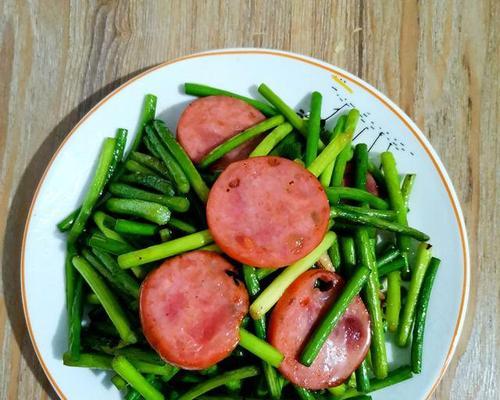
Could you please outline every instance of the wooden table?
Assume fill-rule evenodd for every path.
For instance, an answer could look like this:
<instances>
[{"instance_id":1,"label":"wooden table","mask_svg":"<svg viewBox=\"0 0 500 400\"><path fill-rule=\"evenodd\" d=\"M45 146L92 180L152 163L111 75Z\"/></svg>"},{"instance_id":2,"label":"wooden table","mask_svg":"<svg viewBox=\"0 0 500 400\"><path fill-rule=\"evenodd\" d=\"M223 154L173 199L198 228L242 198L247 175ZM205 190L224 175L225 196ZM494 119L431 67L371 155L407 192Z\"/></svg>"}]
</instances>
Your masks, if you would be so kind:
<instances>
[{"instance_id":1,"label":"wooden table","mask_svg":"<svg viewBox=\"0 0 500 400\"><path fill-rule=\"evenodd\" d=\"M496 223L499 140L499 43L500 7L498 1L323 1L187 1L140 2L44 1L3 0L0 4L0 256L2 262L2 288L0 296L0 399L40 399L56 397L40 367L27 334L22 311L19 287L19 259L23 226L34 190L49 159L68 132L86 112L108 93L136 74L162 61L202 50L229 47L259 47L289 50L326 60L361 77L385 93L405 110L422 129L439 153L455 185L465 214L472 253L472 293L466 325L456 356L432 399L494 399L498 388L498 345L499 273L496 267L498 253L498 227Z\"/></svg>"}]
</instances>

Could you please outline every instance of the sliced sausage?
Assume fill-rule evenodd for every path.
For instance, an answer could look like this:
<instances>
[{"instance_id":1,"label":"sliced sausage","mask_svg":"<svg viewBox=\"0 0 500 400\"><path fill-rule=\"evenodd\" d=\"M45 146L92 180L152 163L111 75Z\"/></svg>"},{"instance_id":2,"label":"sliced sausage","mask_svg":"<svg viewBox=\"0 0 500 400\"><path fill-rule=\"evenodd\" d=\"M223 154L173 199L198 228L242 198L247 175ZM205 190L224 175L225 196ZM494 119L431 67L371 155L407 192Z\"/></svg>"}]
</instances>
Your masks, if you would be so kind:
<instances>
[{"instance_id":1,"label":"sliced sausage","mask_svg":"<svg viewBox=\"0 0 500 400\"><path fill-rule=\"evenodd\" d=\"M370 343L370 317L360 297L355 298L323 346L317 358L310 367L303 366L298 360L302 350L312 331L322 316L331 306L339 295L344 284L342 278L337 274L323 270L309 270L301 275L285 292L276 305L270 317L268 338L269 342L283 353L285 357L279 369L284 376L293 383L302 387L314 390L322 389L338 385L348 378L364 359L368 351Z\"/></svg>"},{"instance_id":2,"label":"sliced sausage","mask_svg":"<svg viewBox=\"0 0 500 400\"><path fill-rule=\"evenodd\" d=\"M367 172L366 179L366 190L375 195L375 196L379 196L379 191L378 186L374 178L371 173ZM353 169L351 163L347 164L344 176L344 183L343 181L344 186L351 187L353 186Z\"/></svg>"},{"instance_id":3,"label":"sliced sausage","mask_svg":"<svg viewBox=\"0 0 500 400\"><path fill-rule=\"evenodd\" d=\"M187 106L180 118L177 129L177 138L194 163L199 163L204 156L217 146L233 136L264 120L265 116L252 106L241 100L225 96L209 96L195 100ZM260 136L243 144L229 153L216 163L215 167L221 169L234 161L247 158L249 153L254 149L260 140Z\"/></svg>"},{"instance_id":4,"label":"sliced sausage","mask_svg":"<svg viewBox=\"0 0 500 400\"><path fill-rule=\"evenodd\" d=\"M279 157L257 157L233 163L221 174L211 189L207 205L207 220L209 228L216 242L226 254L239 261L253 266L276 268L290 264L306 255L318 245L326 232L329 218L329 204L325 193L319 181L307 170L295 162Z\"/></svg>"},{"instance_id":5,"label":"sliced sausage","mask_svg":"<svg viewBox=\"0 0 500 400\"><path fill-rule=\"evenodd\" d=\"M248 309L248 294L244 285L238 278L236 269L221 256L214 252L202 251L193 251L167 260L158 268L149 274L141 286L140 297L140 317L144 335L150 344L164 360L184 369L202 369L212 366L229 355L239 342L239 326Z\"/></svg>"}]
</instances>

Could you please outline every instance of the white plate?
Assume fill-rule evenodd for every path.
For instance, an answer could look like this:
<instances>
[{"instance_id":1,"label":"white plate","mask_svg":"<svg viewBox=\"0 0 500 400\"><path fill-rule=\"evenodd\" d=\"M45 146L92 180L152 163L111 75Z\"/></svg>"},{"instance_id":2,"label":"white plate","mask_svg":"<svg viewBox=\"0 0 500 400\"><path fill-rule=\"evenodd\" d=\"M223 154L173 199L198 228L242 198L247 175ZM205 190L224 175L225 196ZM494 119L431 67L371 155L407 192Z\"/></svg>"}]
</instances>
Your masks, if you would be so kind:
<instances>
[{"instance_id":1,"label":"white plate","mask_svg":"<svg viewBox=\"0 0 500 400\"><path fill-rule=\"evenodd\" d=\"M454 352L461 331L468 299L470 273L468 247L463 217L453 186L439 158L419 129L401 110L383 95L362 80L332 65L307 57L289 53L258 49L230 49L197 54L167 62L137 76L106 97L85 116L69 134L50 162L34 197L25 228L21 266L21 280L24 311L30 335L42 367L60 397L68 399L120 399L118 391L110 385L108 374L85 369L64 367L61 360L67 344L64 284L64 237L56 229L55 224L78 205L94 165L104 137L114 135L117 128L126 128L131 132L135 132L144 95L150 92L158 96L158 114L171 128L175 128L179 113L192 98L182 93L183 82L198 82L253 96L259 83L265 82L291 105L307 109L305 102L312 90L320 90L324 96L323 116L355 106L361 110L362 118L357 130L358 139L372 145L374 151L384 151L390 146L395 153L400 172L416 172L417 178L411 198L410 224L430 234L435 255L443 260L431 297L425 341L423 373L410 380L374 394L374 399L394 400L428 398L442 376ZM396 364L408 361L398 355Z\"/></svg>"}]
</instances>

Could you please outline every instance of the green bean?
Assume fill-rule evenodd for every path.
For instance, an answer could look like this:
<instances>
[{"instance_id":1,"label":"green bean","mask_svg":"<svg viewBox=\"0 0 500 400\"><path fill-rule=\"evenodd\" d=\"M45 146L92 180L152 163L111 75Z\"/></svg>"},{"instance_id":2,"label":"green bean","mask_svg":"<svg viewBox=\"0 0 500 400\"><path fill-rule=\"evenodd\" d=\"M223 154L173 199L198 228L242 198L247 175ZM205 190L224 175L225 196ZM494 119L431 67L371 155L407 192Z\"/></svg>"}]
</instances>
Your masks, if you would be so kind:
<instances>
[{"instance_id":1,"label":"green bean","mask_svg":"<svg viewBox=\"0 0 500 400\"><path fill-rule=\"evenodd\" d=\"M168 224L169 226L178 230L186 233L191 234L196 232L196 227L188 223L172 217L169 221Z\"/></svg>"},{"instance_id":2,"label":"green bean","mask_svg":"<svg viewBox=\"0 0 500 400\"><path fill-rule=\"evenodd\" d=\"M216 396L200 396L196 398L199 400L242 400L242 397L239 395L218 395ZM243 399L246 400L261 400L261 398L245 396Z\"/></svg>"},{"instance_id":3,"label":"green bean","mask_svg":"<svg viewBox=\"0 0 500 400\"><path fill-rule=\"evenodd\" d=\"M111 181L114 176L115 172L118 173L122 162L127 139L128 132L126 129L118 128L115 137L115 144L113 154L113 156L106 180L106 184Z\"/></svg>"},{"instance_id":4,"label":"green bean","mask_svg":"<svg viewBox=\"0 0 500 400\"><path fill-rule=\"evenodd\" d=\"M417 249L415 264L413 268L406 301L399 324L398 329L397 344L402 347L407 346L414 318L416 305L423 280L431 259L431 245L422 242Z\"/></svg>"},{"instance_id":5,"label":"green bean","mask_svg":"<svg viewBox=\"0 0 500 400\"><path fill-rule=\"evenodd\" d=\"M139 371L123 356L117 356L112 361L112 366L115 371L147 400L163 400L164 396L153 386L149 383Z\"/></svg>"},{"instance_id":6,"label":"green bean","mask_svg":"<svg viewBox=\"0 0 500 400\"><path fill-rule=\"evenodd\" d=\"M260 284L256 274L256 270L253 266L243 265L242 270L243 268L243 275L247 289L249 294L252 298L256 296L260 291Z\"/></svg>"},{"instance_id":7,"label":"green bean","mask_svg":"<svg viewBox=\"0 0 500 400\"><path fill-rule=\"evenodd\" d=\"M89 237L88 241L88 245L93 248L97 248L105 251L110 253L114 255L118 255L130 252L134 250L134 247L133 247L127 243L122 242L112 239L106 238L105 236L95 233Z\"/></svg>"},{"instance_id":8,"label":"green bean","mask_svg":"<svg viewBox=\"0 0 500 400\"><path fill-rule=\"evenodd\" d=\"M359 228L359 225L357 225L346 222L341 221L337 219L337 220L333 221L333 219L329 219L332 223L332 225L337 233L341 233L343 235L352 236L355 231Z\"/></svg>"},{"instance_id":9,"label":"green bean","mask_svg":"<svg viewBox=\"0 0 500 400\"><path fill-rule=\"evenodd\" d=\"M370 382L371 390L374 391L399 383L412 377L412 373L409 366L403 366L393 371L391 371L385 379L372 379Z\"/></svg>"},{"instance_id":10,"label":"green bean","mask_svg":"<svg viewBox=\"0 0 500 400\"><path fill-rule=\"evenodd\" d=\"M83 258L79 256L73 257L73 265L80 273L96 295L111 320L116 328L123 342L131 344L137 342L137 337L130 327L130 324L123 310L111 291L91 265Z\"/></svg>"},{"instance_id":11,"label":"green bean","mask_svg":"<svg viewBox=\"0 0 500 400\"><path fill-rule=\"evenodd\" d=\"M340 236L339 241L342 263L343 271L346 276L350 276L354 270L356 266L356 256L354 240L351 236Z\"/></svg>"},{"instance_id":12,"label":"green bean","mask_svg":"<svg viewBox=\"0 0 500 400\"><path fill-rule=\"evenodd\" d=\"M165 363L158 354L153 351L149 351L138 347L132 346L128 346L126 347L113 349L112 354L115 355L122 355L124 356L133 362L136 360L158 365L168 365L172 368L177 369L177 368Z\"/></svg>"},{"instance_id":13,"label":"green bean","mask_svg":"<svg viewBox=\"0 0 500 400\"><path fill-rule=\"evenodd\" d=\"M339 200L352 200L357 201L368 204L369 206L379 210L389 210L389 204L384 200L364 190L359 189L355 188L345 187L331 187L325 189L329 200L333 204L337 204Z\"/></svg>"},{"instance_id":14,"label":"green bean","mask_svg":"<svg viewBox=\"0 0 500 400\"><path fill-rule=\"evenodd\" d=\"M239 99L251 105L260 111L264 114L268 116L272 116L278 114L277 110L273 107L267 104L257 100L240 95L224 90L200 84L192 83L185 83L184 86L185 93L191 95L201 97L208 96L221 95Z\"/></svg>"},{"instance_id":15,"label":"green bean","mask_svg":"<svg viewBox=\"0 0 500 400\"><path fill-rule=\"evenodd\" d=\"M393 271L399 271L403 268L404 268L406 264L406 260L403 257L399 256L397 258L381 265L377 261L379 278L388 274Z\"/></svg>"},{"instance_id":16,"label":"green bean","mask_svg":"<svg viewBox=\"0 0 500 400\"><path fill-rule=\"evenodd\" d=\"M323 150L310 165L308 169L311 173L317 177L328 167L328 165L335 161L338 155L342 150L350 141L352 137L352 133L345 131L340 134L333 139Z\"/></svg>"},{"instance_id":17,"label":"green bean","mask_svg":"<svg viewBox=\"0 0 500 400\"><path fill-rule=\"evenodd\" d=\"M367 362L365 359L357 369L355 373L356 379L356 386L358 391L363 392L368 392L370 389L370 379L369 381Z\"/></svg>"},{"instance_id":18,"label":"green bean","mask_svg":"<svg viewBox=\"0 0 500 400\"><path fill-rule=\"evenodd\" d=\"M356 252L360 264L368 268L370 272L364 291L365 300L371 319L371 324L372 336L371 345L373 368L374 375L379 378L383 378L387 376L388 368L382 312L379 296L379 282L374 247L371 242L370 238L369 231L366 227L360 227L355 232L354 236ZM354 154L355 163L354 186L359 189L366 190L366 179L368 159L368 150L366 144L358 144L355 149Z\"/></svg>"},{"instance_id":19,"label":"green bean","mask_svg":"<svg viewBox=\"0 0 500 400\"><path fill-rule=\"evenodd\" d=\"M112 156L109 167L107 172L105 181L104 186L106 186L116 172L118 172L122 160L127 137L127 130L119 128L115 136L115 143ZM62 232L70 230L81 209L81 207L70 213L70 214L57 224L57 228ZM98 207L102 200L102 195L101 200L97 201L95 207Z\"/></svg>"},{"instance_id":20,"label":"green bean","mask_svg":"<svg viewBox=\"0 0 500 400\"><path fill-rule=\"evenodd\" d=\"M259 319L265 315L276 303L284 292L293 281L304 272L313 266L314 264L319 258L333 243L336 238L335 232L328 232L325 236L320 244L306 256L292 264L281 272L279 276L275 278L271 284L264 290L250 306L250 314L253 319Z\"/></svg>"},{"instance_id":21,"label":"green bean","mask_svg":"<svg viewBox=\"0 0 500 400\"><path fill-rule=\"evenodd\" d=\"M77 250L75 244L68 243L66 251L65 260L64 270L65 276L65 292L66 308L67 318L69 322L71 319L72 306L74 302L75 290L76 285L77 281L77 275L74 268L72 264L72 258L77 255Z\"/></svg>"},{"instance_id":22,"label":"green bean","mask_svg":"<svg viewBox=\"0 0 500 400\"><path fill-rule=\"evenodd\" d=\"M125 161L124 166L125 169L133 173L138 173L160 177L155 171L143 165L136 161L130 159Z\"/></svg>"},{"instance_id":23,"label":"green bean","mask_svg":"<svg viewBox=\"0 0 500 400\"><path fill-rule=\"evenodd\" d=\"M85 301L87 304L96 305L100 305L100 304L99 300L95 294L96 293L89 293L86 297Z\"/></svg>"},{"instance_id":24,"label":"green bean","mask_svg":"<svg viewBox=\"0 0 500 400\"><path fill-rule=\"evenodd\" d=\"M295 389L298 395L299 399L304 400L316 400L316 398L312 391L309 391L309 390L296 385L294 385L294 389Z\"/></svg>"},{"instance_id":25,"label":"green bean","mask_svg":"<svg viewBox=\"0 0 500 400\"><path fill-rule=\"evenodd\" d=\"M83 278L79 275L76 279L73 300L72 304L70 306L69 334L68 341L68 351L73 358L78 358L81 350L81 333L82 323L83 301Z\"/></svg>"},{"instance_id":26,"label":"green bean","mask_svg":"<svg viewBox=\"0 0 500 400\"><path fill-rule=\"evenodd\" d=\"M138 172L131 174L120 177L120 181L126 183L136 184L148 188L155 190L165 195L172 196L175 194L173 187L170 182L166 180L155 175L149 175Z\"/></svg>"},{"instance_id":27,"label":"green bean","mask_svg":"<svg viewBox=\"0 0 500 400\"><path fill-rule=\"evenodd\" d=\"M334 218L340 218L346 221L365 226L371 226L380 229L403 234L410 236L420 241L425 241L429 240L429 236L426 234L418 230L395 222L389 221L379 218L372 217L359 213L351 211L348 211L341 206L331 206L331 216Z\"/></svg>"},{"instance_id":28,"label":"green bean","mask_svg":"<svg viewBox=\"0 0 500 400\"><path fill-rule=\"evenodd\" d=\"M293 127L287 122L279 125L270 132L257 146L250 154L249 157L265 156L269 154L273 149L276 146L289 134L293 131Z\"/></svg>"},{"instance_id":29,"label":"green bean","mask_svg":"<svg viewBox=\"0 0 500 400\"><path fill-rule=\"evenodd\" d=\"M354 153L352 148L349 143L341 152L336 159L334 168L331 182L331 186L336 187L343 187L344 178L346 167L348 163L352 158Z\"/></svg>"},{"instance_id":30,"label":"green bean","mask_svg":"<svg viewBox=\"0 0 500 400\"><path fill-rule=\"evenodd\" d=\"M130 235L147 236L151 236L157 233L158 229L156 225L129 220L123 219L117 219L115 223L115 230L119 233Z\"/></svg>"},{"instance_id":31,"label":"green bean","mask_svg":"<svg viewBox=\"0 0 500 400\"><path fill-rule=\"evenodd\" d=\"M140 348L132 346L121 347L110 347L113 343L103 345L98 343L90 343L91 348L100 352L115 356L125 356L141 373L151 373L162 377L162 381L167 381L173 377L179 370L179 368L164 362L155 352L144 350ZM86 336L87 341L90 337L93 341L96 339L91 336Z\"/></svg>"},{"instance_id":32,"label":"green bean","mask_svg":"<svg viewBox=\"0 0 500 400\"><path fill-rule=\"evenodd\" d=\"M112 358L108 355L92 353L81 353L78 359L74 358L68 353L63 353L63 361L64 365L68 366L88 368L93 369L108 370L112 370L111 363Z\"/></svg>"},{"instance_id":33,"label":"green bean","mask_svg":"<svg viewBox=\"0 0 500 400\"><path fill-rule=\"evenodd\" d=\"M233 381L226 382L224 386L228 389L227 390L234 393L234 392L238 392L242 389L241 388L242 385L240 380L233 380Z\"/></svg>"},{"instance_id":34,"label":"green bean","mask_svg":"<svg viewBox=\"0 0 500 400\"><path fill-rule=\"evenodd\" d=\"M246 142L279 125L284 122L284 117L281 115L276 115L257 124L232 137L213 149L203 158L199 164L200 168L206 168L224 156L232 150Z\"/></svg>"},{"instance_id":35,"label":"green bean","mask_svg":"<svg viewBox=\"0 0 500 400\"><path fill-rule=\"evenodd\" d=\"M128 199L110 198L105 204L108 210L115 213L129 215L139 217L160 225L164 225L169 221L171 213L167 207L159 204L147 201L132 199Z\"/></svg>"},{"instance_id":36,"label":"green bean","mask_svg":"<svg viewBox=\"0 0 500 400\"><path fill-rule=\"evenodd\" d=\"M118 233L113 230L108 226L114 226L115 222L115 219L101 211L96 211L93 216L93 220L99 229L106 238L110 239L127 244L126 240Z\"/></svg>"},{"instance_id":37,"label":"green bean","mask_svg":"<svg viewBox=\"0 0 500 400\"><path fill-rule=\"evenodd\" d=\"M115 139L107 138L104 142L97 166L93 178L85 196L79 213L74 222L68 234L68 243L74 243L82 233L96 203L101 195L105 185L108 172L113 157L113 153L115 145Z\"/></svg>"},{"instance_id":38,"label":"green bean","mask_svg":"<svg viewBox=\"0 0 500 400\"><path fill-rule=\"evenodd\" d=\"M107 354L95 353L81 353L79 359L72 358L69 353L65 353L63 356L64 365L78 367L106 370L112 370L112 364L113 356ZM129 361L140 373L153 373L167 380L171 378L179 369L168 364L163 363L163 365L138 359L129 359Z\"/></svg>"},{"instance_id":39,"label":"green bean","mask_svg":"<svg viewBox=\"0 0 500 400\"><path fill-rule=\"evenodd\" d=\"M251 353L255 355L272 366L278 368L282 361L284 357L282 353L275 348L264 340L252 334L243 328L240 328L239 335L239 345Z\"/></svg>"},{"instance_id":40,"label":"green bean","mask_svg":"<svg viewBox=\"0 0 500 400\"><path fill-rule=\"evenodd\" d=\"M311 366L324 344L354 298L361 290L364 286L370 274L370 270L366 267L360 267L355 272L351 278L347 282L340 295L336 300L332 307L325 313L320 322L316 325L301 354L300 361L305 366Z\"/></svg>"},{"instance_id":41,"label":"green bean","mask_svg":"<svg viewBox=\"0 0 500 400\"><path fill-rule=\"evenodd\" d=\"M368 208L353 206L345 205L341 205L342 210L349 212L352 212L357 214L361 214L365 216L382 219L389 220L389 221L394 219L396 214L393 210L380 210Z\"/></svg>"},{"instance_id":42,"label":"green bean","mask_svg":"<svg viewBox=\"0 0 500 400\"><path fill-rule=\"evenodd\" d=\"M146 136L143 137L143 142L150 154L159 159L161 158L160 154L158 152L152 144L148 137Z\"/></svg>"},{"instance_id":43,"label":"green bean","mask_svg":"<svg viewBox=\"0 0 500 400\"><path fill-rule=\"evenodd\" d=\"M318 92L314 91L311 96L310 111L310 115L307 126L306 147L305 157L304 161L307 168L314 160L317 156L318 150L318 144L320 137L321 110L322 102L322 95Z\"/></svg>"},{"instance_id":44,"label":"green bean","mask_svg":"<svg viewBox=\"0 0 500 400\"><path fill-rule=\"evenodd\" d=\"M123 295L130 296L127 290L123 288L120 282L116 280L110 270L97 258L93 252L91 252L87 249L83 249L82 254L86 261L101 275L116 289ZM95 303L100 304L98 297L96 302L96 299L91 300ZM95 294L96 293L90 293Z\"/></svg>"},{"instance_id":45,"label":"green bean","mask_svg":"<svg viewBox=\"0 0 500 400\"><path fill-rule=\"evenodd\" d=\"M109 188L110 192L115 196L122 198L141 200L161 204L176 212L186 212L189 208L189 203L188 198L176 196L166 196L146 191L121 183L112 183Z\"/></svg>"},{"instance_id":46,"label":"green bean","mask_svg":"<svg viewBox=\"0 0 500 400\"><path fill-rule=\"evenodd\" d=\"M356 252L359 254L359 260L362 265L365 265L372 270L364 291L367 307L371 317L372 323L372 337L371 346L373 358L373 371L376 377L382 378L386 376L388 367L385 343L385 338L382 317L382 312L378 295L379 285L376 267L374 252L370 244L369 237L365 228L360 228L355 233Z\"/></svg>"},{"instance_id":47,"label":"green bean","mask_svg":"<svg viewBox=\"0 0 500 400\"><path fill-rule=\"evenodd\" d=\"M364 291L366 304L372 320L372 341L371 346L373 357L373 373L378 377L382 378L386 376L388 367L386 350L385 345L385 341L384 328L382 318L382 310L380 304L380 300L378 296L379 285L375 263L375 258L373 252L369 243L369 239L365 229L361 228L356 231L355 236L355 240L357 251L362 265L367 265L371 272Z\"/></svg>"},{"instance_id":48,"label":"green bean","mask_svg":"<svg viewBox=\"0 0 500 400\"><path fill-rule=\"evenodd\" d=\"M257 278L258 276L259 281L276 272L280 270L279 269L269 268L258 268L256 272Z\"/></svg>"},{"instance_id":49,"label":"green bean","mask_svg":"<svg viewBox=\"0 0 500 400\"><path fill-rule=\"evenodd\" d=\"M411 365L413 373L419 374L422 369L423 349L424 333L428 306L433 285L440 263L439 259L433 257L430 261L429 265L424 277L416 308L411 349Z\"/></svg>"},{"instance_id":50,"label":"green bean","mask_svg":"<svg viewBox=\"0 0 500 400\"><path fill-rule=\"evenodd\" d=\"M336 239L332 245L328 250L328 255L331 261L334 270L337 270L341 265L340 254L340 250L338 238Z\"/></svg>"},{"instance_id":51,"label":"green bean","mask_svg":"<svg viewBox=\"0 0 500 400\"><path fill-rule=\"evenodd\" d=\"M258 88L259 93L281 113L295 129L297 129L302 135L307 136L307 127L305 122L302 118L298 116L296 112L290 107L265 84L261 84Z\"/></svg>"},{"instance_id":52,"label":"green bean","mask_svg":"<svg viewBox=\"0 0 500 400\"><path fill-rule=\"evenodd\" d=\"M262 361L262 367L269 392L271 398L275 399L279 399L281 396L282 387L277 373L273 366L266 361ZM253 321L256 335L261 339L265 341L266 339L266 327L265 316L260 319ZM249 284L247 283L247 287L252 286L252 289L249 289L249 292L253 291L254 295L250 295L254 298L260 290L260 284L255 282L251 277L249 282L254 282ZM245 282L247 282L247 277L244 274L245 278ZM247 268L253 268L252 266Z\"/></svg>"},{"instance_id":53,"label":"green bean","mask_svg":"<svg viewBox=\"0 0 500 400\"><path fill-rule=\"evenodd\" d=\"M139 122L139 127L133 142L131 146L131 152L135 151L141 143L142 139L144 135L144 129L146 125L152 121L155 117L156 111L157 97L151 94L147 94L145 97L143 106Z\"/></svg>"},{"instance_id":54,"label":"green bean","mask_svg":"<svg viewBox=\"0 0 500 400\"><path fill-rule=\"evenodd\" d=\"M65 232L69 230L73 224L80 211L80 208L78 208L73 211L57 224L57 227L60 232Z\"/></svg>"},{"instance_id":55,"label":"green bean","mask_svg":"<svg viewBox=\"0 0 500 400\"><path fill-rule=\"evenodd\" d=\"M340 397L346 392L347 388L346 382L337 386L331 387L326 390L336 399L339 397Z\"/></svg>"},{"instance_id":56,"label":"green bean","mask_svg":"<svg viewBox=\"0 0 500 400\"><path fill-rule=\"evenodd\" d=\"M127 388L128 387L128 383L122 378L118 375L114 375L110 379L113 385L120 391L121 391Z\"/></svg>"},{"instance_id":57,"label":"green bean","mask_svg":"<svg viewBox=\"0 0 500 400\"><path fill-rule=\"evenodd\" d=\"M129 159L134 161L140 164L159 175L165 177L163 178L170 179L170 174L168 169L163 162L159 159L150 155L149 155L135 151L130 153Z\"/></svg>"},{"instance_id":58,"label":"green bean","mask_svg":"<svg viewBox=\"0 0 500 400\"><path fill-rule=\"evenodd\" d=\"M274 399L280 399L282 390L282 385L280 379L280 377L276 371L271 365L264 361L262 361L262 367L268 388L270 397Z\"/></svg>"},{"instance_id":59,"label":"green bean","mask_svg":"<svg viewBox=\"0 0 500 400\"><path fill-rule=\"evenodd\" d=\"M215 377L209 379L195 386L176 400L191 400L196 398L211 390L223 385L228 382L236 380L240 380L248 378L253 377L259 374L259 369L254 366L249 366L226 372Z\"/></svg>"},{"instance_id":60,"label":"green bean","mask_svg":"<svg viewBox=\"0 0 500 400\"><path fill-rule=\"evenodd\" d=\"M399 320L399 316L401 308L401 276L400 269L396 269L387 274L387 280L386 305L385 313L387 324L388 330L391 332L395 332L397 329ZM403 261L402 268L405 268L405 263Z\"/></svg>"},{"instance_id":61,"label":"green bean","mask_svg":"<svg viewBox=\"0 0 500 400\"><path fill-rule=\"evenodd\" d=\"M190 184L185 174L171 153L164 147L159 138L155 130L150 126L145 126L146 134L151 143L160 155L163 162L168 169L170 176L174 182L177 188L180 193L188 193L190 189Z\"/></svg>"},{"instance_id":62,"label":"green bean","mask_svg":"<svg viewBox=\"0 0 500 400\"><path fill-rule=\"evenodd\" d=\"M398 173L393 155L389 152L384 152L381 156L382 168L384 175L389 199L392 209L396 211L396 221L403 225L408 225L407 216L407 207L403 198L400 187ZM388 324L388 328L391 332L395 332L398 328L401 309L401 271L394 271L388 274L387 306L386 307L386 319ZM397 235L397 243L403 257L408 261L408 255L410 248L410 238L405 235ZM405 273L409 272L407 264L404 268Z\"/></svg>"},{"instance_id":63,"label":"green bean","mask_svg":"<svg viewBox=\"0 0 500 400\"><path fill-rule=\"evenodd\" d=\"M184 150L176 140L173 135L162 121L156 120L154 122L154 127L158 135L168 150L177 162L189 181L194 191L202 202L205 204L208 198L209 189L189 157Z\"/></svg>"},{"instance_id":64,"label":"green bean","mask_svg":"<svg viewBox=\"0 0 500 400\"><path fill-rule=\"evenodd\" d=\"M406 174L401 184L401 192L405 206L406 206L407 210L409 209L409 198L416 178L416 174Z\"/></svg>"},{"instance_id":65,"label":"green bean","mask_svg":"<svg viewBox=\"0 0 500 400\"><path fill-rule=\"evenodd\" d=\"M151 246L144 249L138 250L118 256L118 263L121 268L128 268L145 264L179 254L188 251L196 249L213 242L213 238L208 230L202 231L163 243Z\"/></svg>"},{"instance_id":66,"label":"green bean","mask_svg":"<svg viewBox=\"0 0 500 400\"><path fill-rule=\"evenodd\" d=\"M274 156L278 156L294 160L302 158L302 147L303 147L301 139L299 135L296 131L292 131L292 132L279 142L273 150L268 155Z\"/></svg>"},{"instance_id":67,"label":"green bean","mask_svg":"<svg viewBox=\"0 0 500 400\"><path fill-rule=\"evenodd\" d=\"M100 250L95 247L92 251L99 261L104 265L111 275L114 284L118 287L125 293L136 299L139 297L139 293L140 287L136 280L132 277L125 271L120 268L114 258L107 253Z\"/></svg>"},{"instance_id":68,"label":"green bean","mask_svg":"<svg viewBox=\"0 0 500 400\"><path fill-rule=\"evenodd\" d=\"M203 377L196 373L195 373L185 372L187 373L183 373L178 379L179 382L192 384L201 382L205 379Z\"/></svg>"},{"instance_id":69,"label":"green bean","mask_svg":"<svg viewBox=\"0 0 500 400\"><path fill-rule=\"evenodd\" d=\"M170 239L172 235L172 230L169 228L164 228L160 230L159 231L160 238L162 242L166 242L166 241L170 240Z\"/></svg>"},{"instance_id":70,"label":"green bean","mask_svg":"<svg viewBox=\"0 0 500 400\"><path fill-rule=\"evenodd\" d=\"M388 152L381 153L382 168L386 183L391 208L396 211L396 220L399 224L406 225L408 224L407 217L407 209L401 192L399 178L394 157L392 153ZM398 235L397 240L398 246L403 256L407 259L410 248L410 237L403 235Z\"/></svg>"},{"instance_id":71,"label":"green bean","mask_svg":"<svg viewBox=\"0 0 500 400\"><path fill-rule=\"evenodd\" d=\"M159 365L156 363L152 363L145 361L137 359L129 359L132 364L142 373L149 373L153 374L164 377L162 376L170 377L178 371L178 368L173 366L169 364L164 363L163 365ZM120 355L121 358L125 356Z\"/></svg>"},{"instance_id":72,"label":"green bean","mask_svg":"<svg viewBox=\"0 0 500 400\"><path fill-rule=\"evenodd\" d=\"M377 256L377 263L378 267L379 267L397 258L400 254L399 250L392 244L391 244L385 248L383 253L382 254Z\"/></svg>"},{"instance_id":73,"label":"green bean","mask_svg":"<svg viewBox=\"0 0 500 400\"><path fill-rule=\"evenodd\" d=\"M368 171L376 181L377 185L381 190L385 190L386 189L385 180L384 176L382 172L373 162L369 160L368 163Z\"/></svg>"},{"instance_id":74,"label":"green bean","mask_svg":"<svg viewBox=\"0 0 500 400\"><path fill-rule=\"evenodd\" d=\"M320 181L324 188L329 187L332 181L333 172L335 167L335 165L339 161L334 161L327 166L320 176ZM332 132L331 139L332 140L341 133L344 129L345 124L347 117L343 114L338 120ZM345 150L351 146L346 146L341 152L337 158L339 159L341 155Z\"/></svg>"},{"instance_id":75,"label":"green bean","mask_svg":"<svg viewBox=\"0 0 500 400\"><path fill-rule=\"evenodd\" d=\"M362 191L366 191L367 174L368 154L368 146L364 143L360 143L355 146L353 156L354 160L353 179L355 188ZM368 208L368 204L360 200L360 206L363 207Z\"/></svg>"}]
</instances>

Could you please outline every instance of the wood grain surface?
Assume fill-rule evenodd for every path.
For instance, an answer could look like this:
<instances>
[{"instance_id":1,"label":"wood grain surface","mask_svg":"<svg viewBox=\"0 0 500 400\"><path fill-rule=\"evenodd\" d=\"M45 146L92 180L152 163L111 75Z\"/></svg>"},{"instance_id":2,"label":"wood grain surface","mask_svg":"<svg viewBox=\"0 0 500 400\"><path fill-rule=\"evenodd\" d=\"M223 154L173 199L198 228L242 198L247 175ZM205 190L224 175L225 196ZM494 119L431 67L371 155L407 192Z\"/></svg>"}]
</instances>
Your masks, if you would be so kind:
<instances>
[{"instance_id":1,"label":"wood grain surface","mask_svg":"<svg viewBox=\"0 0 500 400\"><path fill-rule=\"evenodd\" d=\"M432 399L497 399L499 376L499 272L497 266L499 251L497 216L499 175L499 50L500 2L495 0L403 1L147 1L83 1L2 0L0 4L0 255L2 274L0 293L0 399L35 399L56 398L37 360L28 336L22 311L19 280L20 247L24 224L34 190L49 159L68 132L87 111L112 90L139 72L165 60L203 50L228 47L261 47L288 50L323 59L356 74L388 95L414 119L439 153L454 183L465 214L472 254L472 291L465 329L456 355Z\"/></svg>"}]
</instances>

